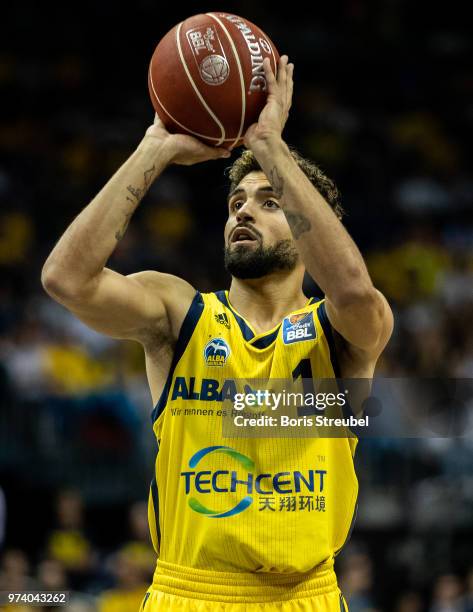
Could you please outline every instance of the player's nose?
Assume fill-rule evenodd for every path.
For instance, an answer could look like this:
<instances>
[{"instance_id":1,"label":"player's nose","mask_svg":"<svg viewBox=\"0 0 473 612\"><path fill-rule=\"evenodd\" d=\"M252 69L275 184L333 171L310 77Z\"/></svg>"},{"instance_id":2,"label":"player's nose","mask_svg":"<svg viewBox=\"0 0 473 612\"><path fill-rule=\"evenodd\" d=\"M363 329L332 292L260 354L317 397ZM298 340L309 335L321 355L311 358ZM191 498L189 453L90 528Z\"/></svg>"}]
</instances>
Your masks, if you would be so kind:
<instances>
[{"instance_id":1,"label":"player's nose","mask_svg":"<svg viewBox=\"0 0 473 612\"><path fill-rule=\"evenodd\" d=\"M254 210L252 204L247 200L241 207L237 212L236 217L237 222L247 221L252 220L253 222L255 218L254 215Z\"/></svg>"}]
</instances>

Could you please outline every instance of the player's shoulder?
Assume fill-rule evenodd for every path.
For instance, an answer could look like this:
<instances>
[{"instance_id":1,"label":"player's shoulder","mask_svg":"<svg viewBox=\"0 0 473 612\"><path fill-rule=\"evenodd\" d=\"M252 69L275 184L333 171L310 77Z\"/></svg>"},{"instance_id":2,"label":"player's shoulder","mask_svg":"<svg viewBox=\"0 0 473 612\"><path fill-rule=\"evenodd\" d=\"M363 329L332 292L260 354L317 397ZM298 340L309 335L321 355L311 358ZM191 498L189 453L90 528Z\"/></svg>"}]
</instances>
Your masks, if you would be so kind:
<instances>
[{"instance_id":1,"label":"player's shoulder","mask_svg":"<svg viewBox=\"0 0 473 612\"><path fill-rule=\"evenodd\" d=\"M315 313L317 317L321 317L325 307L325 297L312 296L314 297L309 297L304 305L297 308L292 311L290 315L305 314L311 312Z\"/></svg>"},{"instance_id":2,"label":"player's shoulder","mask_svg":"<svg viewBox=\"0 0 473 612\"><path fill-rule=\"evenodd\" d=\"M189 308L198 292L189 282L177 276L152 270L144 270L127 276L135 282L139 283L144 290L145 299L149 302L159 302L163 305L172 329L176 336Z\"/></svg>"},{"instance_id":3,"label":"player's shoulder","mask_svg":"<svg viewBox=\"0 0 473 612\"><path fill-rule=\"evenodd\" d=\"M187 281L177 276L171 274L150 270L145 270L128 275L127 277L135 282L139 283L143 288L151 292L158 292L161 298L180 299L185 302L188 297L191 301L196 292L195 288Z\"/></svg>"},{"instance_id":4,"label":"player's shoulder","mask_svg":"<svg viewBox=\"0 0 473 612\"><path fill-rule=\"evenodd\" d=\"M179 277L174 275L153 270L145 270L127 275L128 278L132 279L146 287L167 288L171 289L174 287L182 288L189 287L194 291L195 291L190 283Z\"/></svg>"}]
</instances>

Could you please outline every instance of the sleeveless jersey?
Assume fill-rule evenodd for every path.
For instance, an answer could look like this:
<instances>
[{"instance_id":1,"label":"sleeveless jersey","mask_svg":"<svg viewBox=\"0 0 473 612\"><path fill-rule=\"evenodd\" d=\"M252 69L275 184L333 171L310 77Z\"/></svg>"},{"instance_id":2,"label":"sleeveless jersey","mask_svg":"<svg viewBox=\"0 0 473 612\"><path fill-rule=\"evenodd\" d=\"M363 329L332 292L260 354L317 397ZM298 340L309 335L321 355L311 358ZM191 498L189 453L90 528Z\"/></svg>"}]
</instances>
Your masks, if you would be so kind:
<instances>
[{"instance_id":1,"label":"sleeveless jersey","mask_svg":"<svg viewBox=\"0 0 473 612\"><path fill-rule=\"evenodd\" d=\"M297 377L333 378L339 375L331 325L325 311L325 300L310 299L304 307L291 313L275 329L257 335L249 323L236 312L229 301L227 290L206 294L196 293L180 331L168 377L161 396L152 413L153 428L158 442L158 450L148 503L151 538L160 560L181 566L218 571L296 573L309 571L337 554L351 533L356 507L358 488L353 459L357 441L356 437L310 438L269 437L261 438L238 437L230 439L222 436L222 400L225 396L226 381L240 379L293 379Z\"/></svg>"}]
</instances>

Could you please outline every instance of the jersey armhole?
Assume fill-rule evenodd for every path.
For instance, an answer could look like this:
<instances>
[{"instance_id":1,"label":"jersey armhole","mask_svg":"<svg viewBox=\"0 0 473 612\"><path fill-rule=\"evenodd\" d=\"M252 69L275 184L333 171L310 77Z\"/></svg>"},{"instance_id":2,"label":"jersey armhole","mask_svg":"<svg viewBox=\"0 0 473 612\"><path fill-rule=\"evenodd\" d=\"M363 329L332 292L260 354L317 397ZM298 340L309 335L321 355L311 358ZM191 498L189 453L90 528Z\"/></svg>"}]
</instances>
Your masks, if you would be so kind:
<instances>
[{"instance_id":1,"label":"jersey armhole","mask_svg":"<svg viewBox=\"0 0 473 612\"><path fill-rule=\"evenodd\" d=\"M325 335L329 347L330 359L335 376L335 378L340 378L341 376L340 368L334 338L334 331L326 313L325 302L325 297L321 302L317 309L317 314Z\"/></svg>"},{"instance_id":2,"label":"jersey armhole","mask_svg":"<svg viewBox=\"0 0 473 612\"><path fill-rule=\"evenodd\" d=\"M334 337L335 331L328 318L325 306L325 297L316 310L329 346L330 358L336 379L341 379L342 377ZM343 407L344 417L348 417L351 415L356 415L356 413L353 409L351 403L347 400L345 405ZM350 432L356 441L355 446L351 448L353 457L354 457L358 438L355 432L348 427L347 428ZM337 380L337 385L340 391L343 392L342 380Z\"/></svg>"},{"instance_id":3,"label":"jersey armhole","mask_svg":"<svg viewBox=\"0 0 473 612\"><path fill-rule=\"evenodd\" d=\"M204 309L204 301L201 293L197 290L182 324L174 350L174 354L164 388L158 401L151 414L151 418L153 425L163 411L167 401L174 372L178 363L185 351Z\"/></svg>"}]
</instances>

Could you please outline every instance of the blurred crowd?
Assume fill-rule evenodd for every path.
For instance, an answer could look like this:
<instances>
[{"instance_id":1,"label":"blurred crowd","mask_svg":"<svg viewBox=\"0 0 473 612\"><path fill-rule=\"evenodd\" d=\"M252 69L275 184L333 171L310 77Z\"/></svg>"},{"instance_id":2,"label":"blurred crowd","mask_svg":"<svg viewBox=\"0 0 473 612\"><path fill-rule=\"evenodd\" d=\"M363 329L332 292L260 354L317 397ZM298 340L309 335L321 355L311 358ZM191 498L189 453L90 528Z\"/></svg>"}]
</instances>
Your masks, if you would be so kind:
<instances>
[{"instance_id":1,"label":"blurred crowd","mask_svg":"<svg viewBox=\"0 0 473 612\"><path fill-rule=\"evenodd\" d=\"M146 502L136 502L129 507L127 529L121 532L112 549L101 548L88 531L83 499L77 490L60 490L57 496L53 523L44 533L43 544L32 557L19 548L6 548L0 556L0 591L17 592L32 591L67 592L67 609L73 612L126 612L137 611L151 582L155 564L155 554L149 542ZM395 612L473 612L473 565L461 574L451 572L437 573L432 581L423 581L421 575L408 585L398 565L389 585L394 589L390 608ZM385 609L386 595L383 590L386 580L380 575L384 568L377 568L374 555L369 553L366 545L353 540L347 547L337 565L340 587L349 603L351 612L380 612ZM18 603L14 606L5 605L1 609L31 612L39 608ZM419 567L420 574L427 574L426 570ZM39 607L45 611L52 608Z\"/></svg>"},{"instance_id":2,"label":"blurred crowd","mask_svg":"<svg viewBox=\"0 0 473 612\"><path fill-rule=\"evenodd\" d=\"M104 547L94 536L82 496L78 490L64 488L57 493L49 526L42 533L41 546L32 554L18 547L6 547L0 555L0 591L17 592L32 591L67 592L67 609L73 612L136 612L152 580L156 557L149 540L146 501L137 501L128 506L126 523L115 537L114 546ZM398 612L473 612L473 564L460 573L436 571L433 581L429 579L428 558L408 564L407 557L417 557L413 542L404 541L404 552L391 546L391 560L392 576L384 577L385 563L377 564L376 546L367 537L362 544L358 537L349 542L336 564L340 587L349 603L351 612L381 612L388 609ZM53 609L49 607L33 607L26 604L4 605L0 609L27 612ZM391 598L390 605L386 607L386 587Z\"/></svg>"},{"instance_id":3,"label":"blurred crowd","mask_svg":"<svg viewBox=\"0 0 473 612\"><path fill-rule=\"evenodd\" d=\"M119 612L136 609L152 573L151 553L145 533L143 495L151 477L155 445L149 426L151 404L140 346L130 342L116 342L91 331L45 295L40 283L41 266L58 237L136 146L153 117L146 87L147 64L158 39L178 21L199 9L179 7L167 15L150 0L136 0L131 11L109 1L73 5L56 5L52 16L37 2L12 3L2 9L4 22L10 25L0 55L0 346L0 488L0 552L0 591L7 586L72 590L73 609ZM299 13L246 1L224 6L260 25L295 64L295 100L285 134L286 140L316 162L338 183L347 215L343 221L365 257L373 282L387 296L395 315L394 334L377 368L378 377L473 378L473 182L468 166L473 114L468 98L473 86L469 59L473 42L459 14L429 11L402 0L374 6L366 0L321 5L302 20ZM473 443L470 437L418 440L367 440L357 452L362 493L355 540L340 557L342 581L352 612L374 610L461 612L473 610L473 555L466 543L473 537ZM124 274L153 268L182 276L203 292L229 286L222 262L227 180L224 161L187 168L170 167L151 189L108 264ZM109 508L95 515L96 524L105 525L113 504L129 507L129 535L118 524L115 550L88 535L83 508ZM56 511L44 496L38 500L52 511L31 520L23 505L41 490L57 498ZM307 291L320 296L317 285L308 279ZM20 536L26 520L29 539Z\"/></svg>"},{"instance_id":4,"label":"blurred crowd","mask_svg":"<svg viewBox=\"0 0 473 612\"><path fill-rule=\"evenodd\" d=\"M84 510L84 502L79 492L74 490L61 490L57 496L54 516L55 520L44 533L43 541L34 558L27 555L24 550L17 548L7 548L2 554L0 564L0 591L16 592L29 591L49 591L68 592L67 609L76 612L124 612L138 609L151 580L156 562L156 556L149 541L146 502L136 502L129 506L128 525L124 525L115 540L115 546L112 550L100 548L89 533ZM4 607L27 612L38 608L24 604Z\"/></svg>"}]
</instances>

